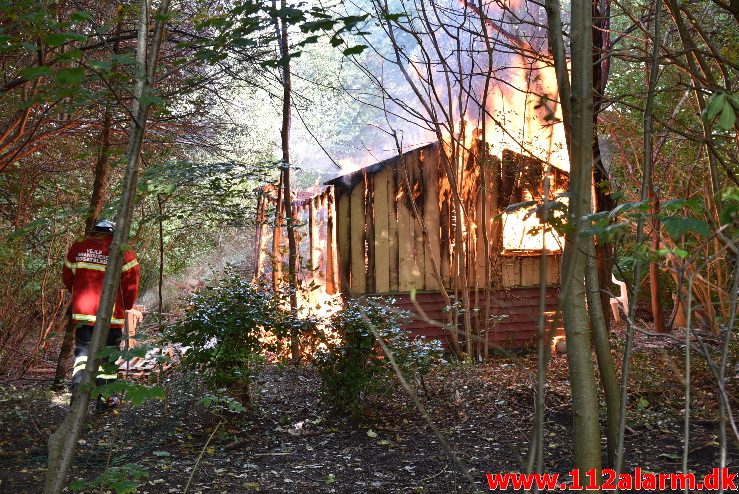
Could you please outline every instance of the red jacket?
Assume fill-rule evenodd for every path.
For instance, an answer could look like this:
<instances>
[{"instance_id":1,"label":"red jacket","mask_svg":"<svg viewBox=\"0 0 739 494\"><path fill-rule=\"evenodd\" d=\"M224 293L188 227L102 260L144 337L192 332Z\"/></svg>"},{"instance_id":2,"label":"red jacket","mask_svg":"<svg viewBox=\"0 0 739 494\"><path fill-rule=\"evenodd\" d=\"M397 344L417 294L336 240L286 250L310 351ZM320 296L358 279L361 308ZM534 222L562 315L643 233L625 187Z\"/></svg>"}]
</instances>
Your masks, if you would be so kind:
<instances>
[{"instance_id":1,"label":"red jacket","mask_svg":"<svg viewBox=\"0 0 739 494\"><path fill-rule=\"evenodd\" d=\"M80 241L75 242L71 247L68 253L63 270L63 278L64 284L72 293L72 318L75 322L87 325L94 325L103 284L104 274L107 263L112 236L108 234L93 234ZM125 310L132 309L135 301L138 296L140 268L134 252L130 250L125 250L120 283L110 327L124 327Z\"/></svg>"}]
</instances>

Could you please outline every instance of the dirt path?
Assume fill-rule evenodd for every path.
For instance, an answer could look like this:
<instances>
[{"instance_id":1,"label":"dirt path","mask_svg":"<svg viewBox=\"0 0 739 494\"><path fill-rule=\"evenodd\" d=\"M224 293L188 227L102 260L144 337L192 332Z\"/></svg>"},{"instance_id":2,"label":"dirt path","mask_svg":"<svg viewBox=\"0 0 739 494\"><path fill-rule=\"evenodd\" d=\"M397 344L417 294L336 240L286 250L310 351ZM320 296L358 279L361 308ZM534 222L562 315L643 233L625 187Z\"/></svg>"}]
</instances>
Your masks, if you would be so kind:
<instances>
[{"instance_id":1,"label":"dirt path","mask_svg":"<svg viewBox=\"0 0 739 494\"><path fill-rule=\"evenodd\" d=\"M367 417L357 424L333 413L321 399L318 376L310 369L268 367L256 380L255 410L243 419L232 418L222 423L205 452L190 489L190 493L291 492L322 493L465 493L473 491L408 399L400 394L376 400L369 404ZM476 481L481 492L487 491L484 473L519 471L532 421L535 357L527 356L517 360L497 358L484 366L455 366L438 371L427 379L428 396L421 396L433 418ZM149 472L137 493L182 492L196 460L219 420L197 403L201 390L182 376L175 375L165 382L169 398L166 403L152 402L133 408L125 404L119 416L91 414L80 444L72 477L91 479L103 471L110 455L112 465L137 464ZM681 385L673 364L681 357L677 351L653 349L636 354L627 464L655 472L679 470L681 447ZM66 411L65 396L46 391L50 382L29 380L0 386L0 492L40 493L45 465L45 440ZM546 446L547 471L565 473L571 469L571 455L569 396L565 357L555 356L550 366ZM698 370L695 374L695 424L692 429L691 465L697 472L706 472L717 464L715 401L709 378ZM732 460L736 466L738 458L734 449Z\"/></svg>"}]
</instances>

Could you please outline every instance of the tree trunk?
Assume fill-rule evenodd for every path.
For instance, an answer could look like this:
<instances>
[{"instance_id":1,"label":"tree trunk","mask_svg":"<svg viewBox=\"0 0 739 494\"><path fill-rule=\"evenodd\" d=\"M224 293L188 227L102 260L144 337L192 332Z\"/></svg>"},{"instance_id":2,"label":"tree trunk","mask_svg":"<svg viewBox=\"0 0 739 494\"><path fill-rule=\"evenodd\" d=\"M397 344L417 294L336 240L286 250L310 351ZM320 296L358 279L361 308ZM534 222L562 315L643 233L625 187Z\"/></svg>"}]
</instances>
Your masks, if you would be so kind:
<instances>
[{"instance_id":1,"label":"tree trunk","mask_svg":"<svg viewBox=\"0 0 739 494\"><path fill-rule=\"evenodd\" d=\"M650 260L649 271L651 302L651 306L654 322L654 331L661 333L667 332L664 320L664 316L661 298L661 286L659 276L659 267L658 263ZM652 216L651 223L652 228L651 241L651 250L656 253L660 247L660 221L657 216L659 213L659 199L654 188L653 184L650 184L650 207Z\"/></svg>"},{"instance_id":2,"label":"tree trunk","mask_svg":"<svg viewBox=\"0 0 739 494\"><path fill-rule=\"evenodd\" d=\"M147 61L147 40L149 16L148 0L142 0L138 29L136 57L136 77L133 90L132 121L124 180L116 219L117 224L110 250L97 317L89 350L89 358L83 372L79 396L73 402L63 422L48 439L48 467L43 494L58 494L62 492L73 458L78 439L85 421L95 375L99 365L98 353L106 341L120 279L124 249L128 241L134 205L139 163L146 122L150 105L148 99L163 35L164 23L170 0L162 0L155 18L154 37L150 50L150 57Z\"/></svg>"},{"instance_id":3,"label":"tree trunk","mask_svg":"<svg viewBox=\"0 0 739 494\"><path fill-rule=\"evenodd\" d=\"M163 227L163 201L161 194L157 194L158 214L159 244L159 261L158 284L158 326L160 333L163 328L163 294L164 260L164 250Z\"/></svg>"},{"instance_id":4,"label":"tree trunk","mask_svg":"<svg viewBox=\"0 0 739 494\"><path fill-rule=\"evenodd\" d=\"M611 195L610 178L603 162L599 142L599 134L598 117L603 104L610 71L610 0L593 0L592 6L593 12L593 38L594 42L593 61L593 86L594 90L593 137L592 143L593 159L594 211L598 212L611 211L615 206L615 202ZM611 276L614 259L612 244L602 239L596 239L595 248L596 263L600 285L600 298L606 329L610 331L610 296Z\"/></svg>"},{"instance_id":5,"label":"tree trunk","mask_svg":"<svg viewBox=\"0 0 739 494\"><path fill-rule=\"evenodd\" d=\"M659 71L659 52L661 17L660 0L655 0L654 34L651 58L650 72L647 81L647 99L645 103L644 114L643 152L642 167L642 180L640 194L640 198L643 202L648 199L651 188L652 164L653 159L652 148L652 115L656 84ZM639 291L639 284L641 279L642 261L637 257L633 271L633 279L629 295L629 302L627 322L627 332L624 345L624 350L620 388L620 400L618 438L616 456L615 470L618 475L621 471L624 459L624 448L627 408L628 404L628 382L633 341L634 328L632 322L635 314ZM636 231L636 245L641 245L644 240L644 221L641 217L637 220Z\"/></svg>"},{"instance_id":6,"label":"tree trunk","mask_svg":"<svg viewBox=\"0 0 739 494\"><path fill-rule=\"evenodd\" d=\"M585 280L587 256L581 237L583 226L582 217L590 213L591 203L593 114L592 31L592 4L581 0L572 3L571 62L571 85L568 84L559 13L561 8L557 0L547 1L547 10L550 23L550 31L561 101L569 100L569 104L563 103L563 114L567 131L570 162L569 211L568 220L573 230L567 234L563 258L562 282L563 292L561 304L567 342L568 361L573 403L574 466L582 471L594 469L600 473L601 463L600 431L595 371L592 360L591 342L588 316L585 304L586 299Z\"/></svg>"},{"instance_id":7,"label":"tree trunk","mask_svg":"<svg viewBox=\"0 0 739 494\"><path fill-rule=\"evenodd\" d=\"M295 314L298 308L297 295L298 286L297 279L298 268L297 263L297 245L295 233L295 219L293 214L290 175L290 138L291 116L291 75L290 71L288 33L287 19L283 17L280 22L276 17L275 26L282 64L281 81L283 90L281 139L282 151L282 171L284 194L284 206L288 244L288 281L290 289L290 303L291 311ZM300 344L298 330L293 327L290 338L291 356L294 363L299 363L301 358L300 351ZM281 0L280 8L286 10L286 0ZM272 0L272 5L276 10L276 0Z\"/></svg>"},{"instance_id":8,"label":"tree trunk","mask_svg":"<svg viewBox=\"0 0 739 494\"><path fill-rule=\"evenodd\" d=\"M590 239L586 245L588 252L586 271L586 280L587 300L594 344L596 352L601 384L605 395L607 418L607 455L609 468L615 465L618 438L618 423L620 404L619 386L612 354L605 314L601 303L598 263L595 257L596 248Z\"/></svg>"}]
</instances>

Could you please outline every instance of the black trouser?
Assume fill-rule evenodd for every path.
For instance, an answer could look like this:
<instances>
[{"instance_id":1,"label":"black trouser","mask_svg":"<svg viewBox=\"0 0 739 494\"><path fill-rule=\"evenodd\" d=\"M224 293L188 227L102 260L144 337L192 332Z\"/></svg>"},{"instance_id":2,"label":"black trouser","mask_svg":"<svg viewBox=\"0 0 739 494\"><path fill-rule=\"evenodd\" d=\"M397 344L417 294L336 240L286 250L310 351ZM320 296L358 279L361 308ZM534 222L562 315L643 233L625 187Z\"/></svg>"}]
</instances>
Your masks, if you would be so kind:
<instances>
[{"instance_id":1,"label":"black trouser","mask_svg":"<svg viewBox=\"0 0 739 494\"><path fill-rule=\"evenodd\" d=\"M93 330L93 326L87 325L82 325L75 328L75 348L74 352L75 358L72 379L72 387L80 383L82 375L82 371L86 366L89 349L89 345L92 338ZM122 337L122 328L110 328L105 346L119 348ZM115 371L105 372L101 366L98 371L95 384L99 386L104 384L114 382L117 378L117 374Z\"/></svg>"}]
</instances>

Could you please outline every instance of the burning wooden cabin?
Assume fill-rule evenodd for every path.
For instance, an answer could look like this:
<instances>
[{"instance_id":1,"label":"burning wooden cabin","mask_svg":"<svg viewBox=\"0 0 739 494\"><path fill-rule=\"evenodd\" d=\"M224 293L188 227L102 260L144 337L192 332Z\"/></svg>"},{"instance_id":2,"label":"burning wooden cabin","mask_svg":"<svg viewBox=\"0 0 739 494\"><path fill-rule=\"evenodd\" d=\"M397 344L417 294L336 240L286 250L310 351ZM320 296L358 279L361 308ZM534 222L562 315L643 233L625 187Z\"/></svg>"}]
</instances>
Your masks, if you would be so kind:
<instances>
[{"instance_id":1,"label":"burning wooden cabin","mask_svg":"<svg viewBox=\"0 0 739 494\"><path fill-rule=\"evenodd\" d=\"M458 159L450 160L450 150L444 145L435 142L330 180L316 195L292 201L301 255L301 279L314 281L328 292L354 297L372 294L393 296L398 306L416 313L417 317L407 328L414 333L437 338L456 345L455 329L465 349L465 337L475 340L466 349L475 348L477 353L496 347L524 347L534 342L539 311L539 284L542 259L546 259L546 315L550 323L556 306L561 254L560 240L554 233L543 231L535 214L522 210L504 213L509 204L541 200L546 176L552 191L566 190L567 173L511 151L504 151L501 158L489 156L482 160L474 149L457 153ZM259 203L260 229L257 240L257 276L265 276L273 265L273 276L278 276L287 257L281 227L274 230L271 244L264 220L269 203L277 200L274 194L264 194ZM470 319L464 322L464 311L450 310L450 303L462 308L465 295ZM460 329L464 326L473 328L468 334ZM545 245L549 255L540 256ZM459 195L459 208L452 194ZM452 171L453 188L447 169Z\"/></svg>"}]
</instances>

